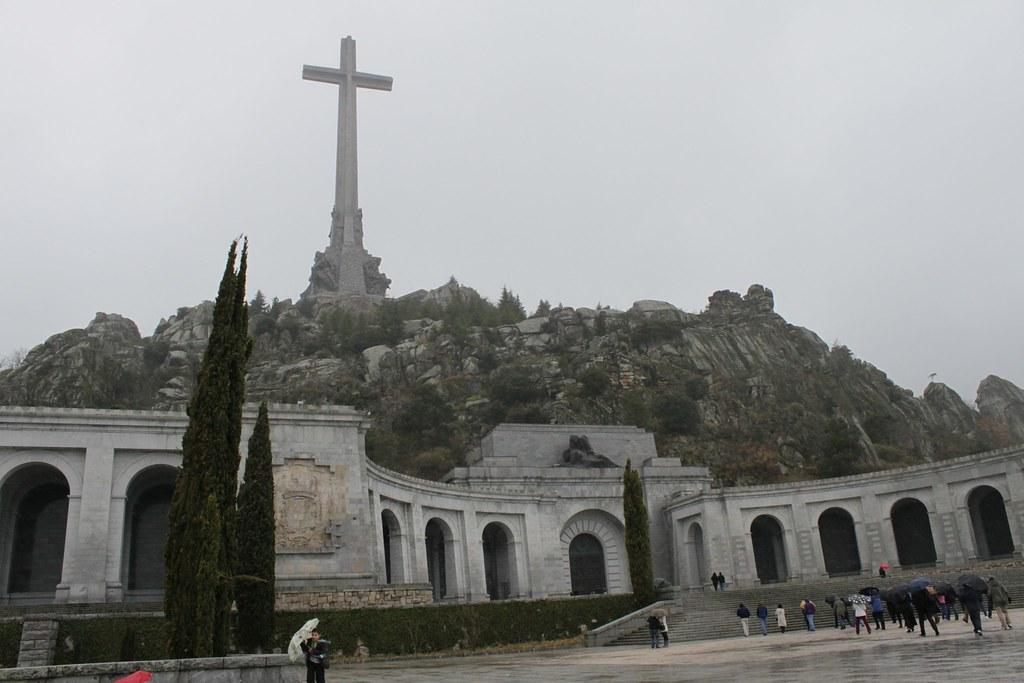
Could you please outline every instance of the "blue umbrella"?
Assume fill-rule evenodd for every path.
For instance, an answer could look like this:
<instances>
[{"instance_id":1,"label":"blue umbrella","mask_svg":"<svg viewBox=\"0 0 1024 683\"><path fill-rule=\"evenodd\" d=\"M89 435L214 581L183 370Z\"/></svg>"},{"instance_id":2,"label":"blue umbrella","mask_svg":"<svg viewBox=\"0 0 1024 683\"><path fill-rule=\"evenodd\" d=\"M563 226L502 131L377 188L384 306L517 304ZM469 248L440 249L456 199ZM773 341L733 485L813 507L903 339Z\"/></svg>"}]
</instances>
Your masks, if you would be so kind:
<instances>
[{"instance_id":1,"label":"blue umbrella","mask_svg":"<svg viewBox=\"0 0 1024 683\"><path fill-rule=\"evenodd\" d=\"M909 582L908 581L907 587L908 591L912 593L925 590L928 586L933 586L934 584L928 577L916 577Z\"/></svg>"}]
</instances>

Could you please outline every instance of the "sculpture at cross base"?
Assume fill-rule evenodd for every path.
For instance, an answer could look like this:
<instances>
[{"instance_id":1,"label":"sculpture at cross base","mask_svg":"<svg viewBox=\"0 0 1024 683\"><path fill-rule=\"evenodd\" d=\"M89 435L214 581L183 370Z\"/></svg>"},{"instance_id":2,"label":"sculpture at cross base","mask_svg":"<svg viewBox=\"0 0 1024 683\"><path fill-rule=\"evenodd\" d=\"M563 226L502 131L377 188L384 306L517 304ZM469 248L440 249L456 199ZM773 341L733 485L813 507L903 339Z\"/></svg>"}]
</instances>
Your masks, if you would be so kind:
<instances>
[{"instance_id":1,"label":"sculpture at cross base","mask_svg":"<svg viewBox=\"0 0 1024 683\"><path fill-rule=\"evenodd\" d=\"M382 301L391 280L379 271L380 259L369 254L363 245L362 211L358 205L356 113L356 94L358 88L391 91L392 77L356 72L355 41L349 36L341 40L340 68L303 66L303 79L336 84L339 89L339 102L335 197L331 218L330 243L324 251L316 253L307 289L301 299L312 299L318 303L372 303Z\"/></svg>"}]
</instances>

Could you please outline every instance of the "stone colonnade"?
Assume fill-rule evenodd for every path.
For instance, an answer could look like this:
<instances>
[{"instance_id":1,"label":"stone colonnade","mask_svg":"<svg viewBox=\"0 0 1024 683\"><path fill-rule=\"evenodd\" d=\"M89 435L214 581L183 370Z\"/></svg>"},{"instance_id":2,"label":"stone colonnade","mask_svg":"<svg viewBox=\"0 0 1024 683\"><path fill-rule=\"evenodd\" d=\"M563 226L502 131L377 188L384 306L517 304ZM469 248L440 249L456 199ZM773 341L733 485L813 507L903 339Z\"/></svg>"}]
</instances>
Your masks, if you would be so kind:
<instances>
[{"instance_id":1,"label":"stone colonnade","mask_svg":"<svg viewBox=\"0 0 1024 683\"><path fill-rule=\"evenodd\" d=\"M722 571L730 582L741 585L797 579L813 580L831 575L874 573L883 562L895 566L958 565L978 559L1021 554L1024 537L1024 448L1016 447L937 463L849 477L770 486L738 487L678 496L664 508L665 521L671 527L676 581L685 587L703 586L711 572Z\"/></svg>"}]
</instances>

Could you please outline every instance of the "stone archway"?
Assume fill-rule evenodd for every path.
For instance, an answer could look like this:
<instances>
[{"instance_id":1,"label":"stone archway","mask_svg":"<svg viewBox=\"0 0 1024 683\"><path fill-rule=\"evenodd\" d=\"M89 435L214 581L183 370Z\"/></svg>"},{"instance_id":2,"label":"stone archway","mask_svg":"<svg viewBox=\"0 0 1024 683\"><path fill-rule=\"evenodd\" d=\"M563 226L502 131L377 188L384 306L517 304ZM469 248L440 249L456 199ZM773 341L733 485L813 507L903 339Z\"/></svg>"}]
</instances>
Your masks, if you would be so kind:
<instances>
[{"instance_id":1,"label":"stone archway","mask_svg":"<svg viewBox=\"0 0 1024 683\"><path fill-rule=\"evenodd\" d=\"M849 512L841 508L834 507L826 510L819 516L818 525L820 539L826 571L830 576L859 573L862 569L854 522Z\"/></svg>"},{"instance_id":2,"label":"stone archway","mask_svg":"<svg viewBox=\"0 0 1024 683\"><path fill-rule=\"evenodd\" d=\"M385 578L386 584L399 584L405 582L404 554L403 536L400 523L396 515L390 510L386 509L381 512L381 524L383 540Z\"/></svg>"},{"instance_id":3,"label":"stone archway","mask_svg":"<svg viewBox=\"0 0 1024 683\"><path fill-rule=\"evenodd\" d=\"M125 586L128 591L160 591L164 589L166 544L169 533L169 513L177 472L174 467L158 465L143 469L133 478L126 491L125 504L125 537L123 566L126 570Z\"/></svg>"},{"instance_id":4,"label":"stone archway","mask_svg":"<svg viewBox=\"0 0 1024 683\"><path fill-rule=\"evenodd\" d=\"M571 582L571 595L604 594L608 589L605 568L605 557L604 550L599 539L590 533L580 533L572 539L569 545L569 558Z\"/></svg>"},{"instance_id":5,"label":"stone archway","mask_svg":"<svg viewBox=\"0 0 1024 683\"><path fill-rule=\"evenodd\" d=\"M454 542L451 530L447 523L438 518L433 518L427 522L425 536L428 580L433 588L433 599L437 602L454 597L456 593L454 583L455 562L453 546Z\"/></svg>"},{"instance_id":6,"label":"stone archway","mask_svg":"<svg viewBox=\"0 0 1024 683\"><path fill-rule=\"evenodd\" d=\"M589 535L598 541L602 552L605 591L614 595L631 591L624 541L624 527L618 519L606 511L591 509L576 513L565 523L560 535L564 573L564 590L573 591L573 566L571 550L575 539L583 534ZM596 579L584 584L584 590L594 590L598 585ZM590 550L592 558L597 559L595 550L591 544ZM581 541L583 550L587 550L588 541Z\"/></svg>"},{"instance_id":7,"label":"stone archway","mask_svg":"<svg viewBox=\"0 0 1024 683\"><path fill-rule=\"evenodd\" d=\"M937 558L928 511L924 504L916 498L905 498L898 501L892 506L890 514L899 562L900 566L933 565Z\"/></svg>"},{"instance_id":8,"label":"stone archway","mask_svg":"<svg viewBox=\"0 0 1024 683\"><path fill-rule=\"evenodd\" d=\"M786 581L788 577L788 567L783 528L777 519L768 515L761 515L754 519L751 525L751 538L757 574L758 578L762 584Z\"/></svg>"},{"instance_id":9,"label":"stone archway","mask_svg":"<svg viewBox=\"0 0 1024 683\"><path fill-rule=\"evenodd\" d=\"M517 595L516 564L514 541L511 531L505 525L498 522L491 522L484 527L482 534L482 540L486 591L491 600L506 599Z\"/></svg>"},{"instance_id":10,"label":"stone archway","mask_svg":"<svg viewBox=\"0 0 1024 683\"><path fill-rule=\"evenodd\" d=\"M0 487L0 564L3 592L10 594L46 594L52 598L61 579L67 529L70 488L67 480L61 472L50 465L35 463L20 468L13 472Z\"/></svg>"},{"instance_id":11,"label":"stone archway","mask_svg":"<svg viewBox=\"0 0 1024 683\"><path fill-rule=\"evenodd\" d=\"M1003 497L997 489L987 485L982 485L972 490L967 500L978 558L985 559L1010 556L1014 553L1014 544Z\"/></svg>"}]
</instances>

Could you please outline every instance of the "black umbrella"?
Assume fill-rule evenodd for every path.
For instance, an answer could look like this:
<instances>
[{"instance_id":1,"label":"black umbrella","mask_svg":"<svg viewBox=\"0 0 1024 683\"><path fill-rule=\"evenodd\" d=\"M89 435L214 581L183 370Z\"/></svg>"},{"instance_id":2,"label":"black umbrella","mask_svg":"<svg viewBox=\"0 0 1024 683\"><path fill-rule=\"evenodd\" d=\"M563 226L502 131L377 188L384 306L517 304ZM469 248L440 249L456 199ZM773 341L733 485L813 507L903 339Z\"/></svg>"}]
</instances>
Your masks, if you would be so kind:
<instances>
[{"instance_id":1,"label":"black umbrella","mask_svg":"<svg viewBox=\"0 0 1024 683\"><path fill-rule=\"evenodd\" d=\"M956 591L952 584L945 582L938 582L934 584L934 586L937 592L948 597L956 597Z\"/></svg>"},{"instance_id":2,"label":"black umbrella","mask_svg":"<svg viewBox=\"0 0 1024 683\"><path fill-rule=\"evenodd\" d=\"M988 585L986 581L979 576L974 574L962 574L957 578L956 583L957 586L966 586L980 593L984 593L988 591Z\"/></svg>"},{"instance_id":3,"label":"black umbrella","mask_svg":"<svg viewBox=\"0 0 1024 683\"><path fill-rule=\"evenodd\" d=\"M868 586L870 587L865 587L860 590L860 594L868 596L880 595L880 589L873 586Z\"/></svg>"},{"instance_id":4,"label":"black umbrella","mask_svg":"<svg viewBox=\"0 0 1024 683\"><path fill-rule=\"evenodd\" d=\"M895 603L899 603L904 601L909 591L909 588L907 584L899 584L899 585L891 587L882 594L884 599L888 602Z\"/></svg>"}]
</instances>

